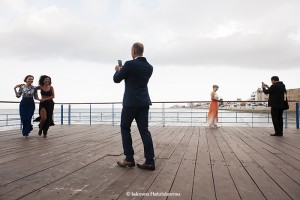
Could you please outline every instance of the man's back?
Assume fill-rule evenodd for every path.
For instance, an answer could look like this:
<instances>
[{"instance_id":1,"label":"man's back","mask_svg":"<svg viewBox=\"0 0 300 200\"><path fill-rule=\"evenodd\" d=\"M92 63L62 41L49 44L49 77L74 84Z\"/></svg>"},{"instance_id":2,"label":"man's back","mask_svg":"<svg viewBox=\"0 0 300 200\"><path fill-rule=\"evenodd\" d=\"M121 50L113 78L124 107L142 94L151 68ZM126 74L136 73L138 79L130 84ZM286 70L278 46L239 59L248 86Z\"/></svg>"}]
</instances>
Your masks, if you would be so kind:
<instances>
[{"instance_id":1,"label":"man's back","mask_svg":"<svg viewBox=\"0 0 300 200\"><path fill-rule=\"evenodd\" d=\"M126 62L120 71L115 73L114 78L114 82L118 83L125 79L125 90L123 98L123 106L133 107L142 106L146 106L151 105L151 102L149 94L147 85L151 76L153 71L153 67L148 63L145 57L138 57L138 58Z\"/></svg>"},{"instance_id":2,"label":"man's back","mask_svg":"<svg viewBox=\"0 0 300 200\"><path fill-rule=\"evenodd\" d=\"M267 94L269 94L269 99L268 103L270 107L283 108L284 108L284 94L286 90L285 85L280 81L279 81L274 84L267 90L264 89L264 92Z\"/></svg>"}]
</instances>

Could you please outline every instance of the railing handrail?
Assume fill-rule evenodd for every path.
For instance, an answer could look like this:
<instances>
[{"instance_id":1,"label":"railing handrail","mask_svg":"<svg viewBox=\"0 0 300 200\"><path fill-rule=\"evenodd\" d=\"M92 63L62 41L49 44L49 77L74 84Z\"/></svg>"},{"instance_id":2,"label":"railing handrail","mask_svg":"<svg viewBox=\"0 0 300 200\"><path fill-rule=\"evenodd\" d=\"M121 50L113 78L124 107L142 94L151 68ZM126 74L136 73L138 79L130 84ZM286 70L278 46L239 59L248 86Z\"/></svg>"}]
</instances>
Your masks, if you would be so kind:
<instances>
[{"instance_id":1,"label":"railing handrail","mask_svg":"<svg viewBox=\"0 0 300 200\"><path fill-rule=\"evenodd\" d=\"M169 123L174 123L173 118L176 118L178 123L188 123L185 119L190 119L190 124L192 125L196 123L203 123L203 121L196 119L205 118L207 122L207 111L200 111L203 109L208 110L210 101L168 101L164 102L158 101L154 101L150 111L149 115L157 113L162 115L153 116L153 122L159 122L155 120L161 120L160 123L164 126ZM91 125L92 123L92 117L93 113L98 113L92 111L92 105L111 105L111 112L106 112L111 114L111 123L114 124L120 121L120 107L116 108L115 104L122 105L122 102L80 102L78 103L74 102L56 102L56 105L60 105L60 119L61 125L64 124L64 120L68 119L67 123L70 125L73 117L77 116L72 114L79 113L81 119L81 113L89 113L89 119ZM253 117L253 113L264 113L268 110L266 104L261 104L262 102L265 103L268 101L256 101L248 100L246 101L221 101L219 105L224 105L220 110L219 115L219 119L233 118L231 116L227 117L222 115L223 113L229 114L226 112L222 112L221 110L229 111L235 113L237 118L237 113L252 113L252 116L248 117L243 116L239 116L239 122L236 118L235 123L244 123L249 124L250 122L242 120L248 118L252 119L252 127L254 123L270 123L269 114L267 116L267 122L258 122L253 119L258 118L254 116ZM290 100L289 103L295 103L295 108L289 110L284 112L285 117L285 121L286 127L288 123L287 118L287 113L291 113L295 112L296 116L296 120L290 120L292 122L296 121L296 126L299 130L299 101ZM89 105L89 112L82 111L74 112L71 105ZM166 110L166 104L174 104L170 105L170 109L191 109L187 112ZM8 126L9 119L12 119L9 114L0 114L6 116L6 120L1 120L0 122L5 121ZM2 102L3 104L8 103L19 104L19 101L0 101L0 105ZM110 122L105 119L102 121L102 117L107 117L102 115L103 111L101 111L101 118L101 122ZM93 109L106 108L106 106L94 106ZM169 113L177 113L177 117L170 117ZM190 113L190 116L182 116L182 113ZM227 122L222 120L220 123L234 123L234 121ZM205 113L205 117L200 117L199 114ZM157 112L151 109L161 109L161 111ZM76 109L87 109L82 107L74 108ZM177 104L188 104L183 106ZM156 106L161 104L161 108ZM12 109L10 108L0 108L3 109ZM67 105L67 113L66 110L65 105ZM37 104L40 102L36 101L35 103ZM97 116L93 119L97 120ZM17 118L13 120L18 120ZM184 119L182 120L178 120L178 119ZM200 109L196 112L197 109Z\"/></svg>"},{"instance_id":2,"label":"railing handrail","mask_svg":"<svg viewBox=\"0 0 300 200\"><path fill-rule=\"evenodd\" d=\"M78 105L87 104L122 104L122 102L54 102L57 104L80 104ZM152 101L153 104L160 103L203 103L210 102L210 100L197 100L195 101ZM219 102L239 102L237 103L244 102L248 102L259 103L263 102L267 103L269 101L255 101L247 100L243 101L227 100L222 100ZM20 101L0 101L0 103L20 103ZM300 102L300 100L289 100L290 103L293 103ZM39 103L37 100L36 103Z\"/></svg>"}]
</instances>

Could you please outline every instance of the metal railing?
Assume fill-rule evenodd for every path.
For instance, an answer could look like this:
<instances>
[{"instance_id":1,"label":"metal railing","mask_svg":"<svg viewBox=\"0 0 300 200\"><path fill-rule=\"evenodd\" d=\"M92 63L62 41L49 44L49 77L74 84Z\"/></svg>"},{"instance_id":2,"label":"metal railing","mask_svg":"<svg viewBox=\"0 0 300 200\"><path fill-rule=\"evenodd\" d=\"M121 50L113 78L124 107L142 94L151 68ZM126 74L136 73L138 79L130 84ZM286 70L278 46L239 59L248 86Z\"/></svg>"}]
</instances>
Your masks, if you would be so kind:
<instances>
[{"instance_id":1,"label":"metal railing","mask_svg":"<svg viewBox=\"0 0 300 200\"><path fill-rule=\"evenodd\" d=\"M56 103L53 117L55 124L67 125L76 124L104 124L119 125L122 106L122 102L107 102L103 103ZM149 112L149 125L156 125L167 126L172 125L193 126L206 125L207 121L207 114L210 101L175 101L173 102L153 102ZM230 125L235 126L248 126L252 127L261 126L272 126L272 121L269 109L266 105L266 101L224 101L220 103L219 112L219 125L224 126ZM21 128L22 125L20 120L18 108L19 102L5 101L0 101L0 130L6 130L10 128ZM293 126L299 129L299 103L295 101L288 101L292 104L295 104L295 110L284 111L284 125L287 129L288 126ZM38 109L37 108L33 117L37 117L38 113Z\"/></svg>"}]
</instances>

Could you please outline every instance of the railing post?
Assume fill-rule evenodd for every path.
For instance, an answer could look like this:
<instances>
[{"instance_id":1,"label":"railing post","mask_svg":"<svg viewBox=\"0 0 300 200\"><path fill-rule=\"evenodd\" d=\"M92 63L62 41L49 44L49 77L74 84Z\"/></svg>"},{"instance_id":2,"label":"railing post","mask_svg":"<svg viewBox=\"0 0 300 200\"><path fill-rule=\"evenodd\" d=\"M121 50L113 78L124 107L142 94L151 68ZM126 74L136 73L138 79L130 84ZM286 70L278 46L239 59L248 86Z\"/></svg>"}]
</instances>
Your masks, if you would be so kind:
<instances>
[{"instance_id":1,"label":"railing post","mask_svg":"<svg viewBox=\"0 0 300 200\"><path fill-rule=\"evenodd\" d=\"M288 111L287 110L283 111L285 112L285 128L288 128L288 119L287 121L288 114L287 116Z\"/></svg>"},{"instance_id":2,"label":"railing post","mask_svg":"<svg viewBox=\"0 0 300 200\"><path fill-rule=\"evenodd\" d=\"M90 126L92 122L91 123L92 117L92 113L91 115L92 111L91 104L90 105Z\"/></svg>"},{"instance_id":3,"label":"railing post","mask_svg":"<svg viewBox=\"0 0 300 200\"><path fill-rule=\"evenodd\" d=\"M68 108L68 125L71 125L71 106L69 103Z\"/></svg>"},{"instance_id":4,"label":"railing post","mask_svg":"<svg viewBox=\"0 0 300 200\"><path fill-rule=\"evenodd\" d=\"M6 126L8 126L8 114L6 114Z\"/></svg>"},{"instance_id":5,"label":"railing post","mask_svg":"<svg viewBox=\"0 0 300 200\"><path fill-rule=\"evenodd\" d=\"M191 101L190 105L191 111L191 125L192 127L193 119L193 115L192 111L193 107L193 103Z\"/></svg>"},{"instance_id":6,"label":"railing post","mask_svg":"<svg viewBox=\"0 0 300 200\"><path fill-rule=\"evenodd\" d=\"M253 127L254 120L254 113L252 113L252 129L254 126Z\"/></svg>"},{"instance_id":7,"label":"railing post","mask_svg":"<svg viewBox=\"0 0 300 200\"><path fill-rule=\"evenodd\" d=\"M163 127L165 127L165 105L163 102L162 106L162 110L163 122Z\"/></svg>"},{"instance_id":8,"label":"railing post","mask_svg":"<svg viewBox=\"0 0 300 200\"><path fill-rule=\"evenodd\" d=\"M114 103L112 103L112 124L114 127Z\"/></svg>"},{"instance_id":9,"label":"railing post","mask_svg":"<svg viewBox=\"0 0 300 200\"><path fill-rule=\"evenodd\" d=\"M296 102L296 128L299 129L299 102Z\"/></svg>"},{"instance_id":10,"label":"railing post","mask_svg":"<svg viewBox=\"0 0 300 200\"><path fill-rule=\"evenodd\" d=\"M64 118L63 114L64 110L63 109L63 104L61 104L61 125L63 125L63 116Z\"/></svg>"}]
</instances>

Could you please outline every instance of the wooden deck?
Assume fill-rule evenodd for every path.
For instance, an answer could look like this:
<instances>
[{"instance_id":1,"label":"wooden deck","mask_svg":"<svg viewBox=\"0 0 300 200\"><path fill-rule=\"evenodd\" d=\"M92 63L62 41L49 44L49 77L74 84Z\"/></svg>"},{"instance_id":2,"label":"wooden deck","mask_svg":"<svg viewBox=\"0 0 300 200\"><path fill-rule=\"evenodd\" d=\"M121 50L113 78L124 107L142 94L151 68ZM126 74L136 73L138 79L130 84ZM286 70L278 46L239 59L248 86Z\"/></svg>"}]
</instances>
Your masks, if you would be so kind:
<instances>
[{"instance_id":1,"label":"wooden deck","mask_svg":"<svg viewBox=\"0 0 300 200\"><path fill-rule=\"evenodd\" d=\"M118 126L99 125L82 125L62 126L58 125L50 128L48 139L37 136L37 130L32 131L29 140L24 140L18 131L10 131L0 132L0 199L44 200L87 199L175 199L179 200L200 199L223 199L227 200L244 199L254 200L267 199L300 199L300 131L292 128L285 129L284 137L272 137L268 135L274 131L270 128L222 127L218 129L211 129L204 127L166 127L150 126L154 141L156 158L156 171L144 171L138 168L126 169L117 166L115 162L123 159L120 133ZM137 129L133 126L133 136L136 162L143 162L143 147Z\"/></svg>"}]
</instances>

